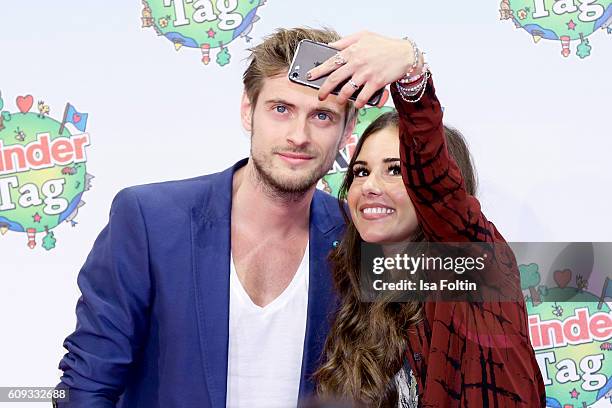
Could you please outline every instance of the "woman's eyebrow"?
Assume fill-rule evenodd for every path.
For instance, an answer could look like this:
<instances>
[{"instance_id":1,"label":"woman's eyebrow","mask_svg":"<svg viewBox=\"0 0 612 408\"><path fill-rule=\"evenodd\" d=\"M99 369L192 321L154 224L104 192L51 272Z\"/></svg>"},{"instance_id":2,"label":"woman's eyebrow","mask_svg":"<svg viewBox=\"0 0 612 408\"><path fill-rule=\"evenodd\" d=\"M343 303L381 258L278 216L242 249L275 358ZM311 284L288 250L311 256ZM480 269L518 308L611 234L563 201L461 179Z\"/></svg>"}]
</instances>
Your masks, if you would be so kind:
<instances>
[{"instance_id":1,"label":"woman's eyebrow","mask_svg":"<svg viewBox=\"0 0 612 408\"><path fill-rule=\"evenodd\" d=\"M353 166L358 164L363 165L367 165L367 162L362 160L358 160L354 162L353 165Z\"/></svg>"},{"instance_id":2,"label":"woman's eyebrow","mask_svg":"<svg viewBox=\"0 0 612 408\"><path fill-rule=\"evenodd\" d=\"M384 160L383 158L383 163L389 163L393 162L400 161L400 158L385 158Z\"/></svg>"}]
</instances>

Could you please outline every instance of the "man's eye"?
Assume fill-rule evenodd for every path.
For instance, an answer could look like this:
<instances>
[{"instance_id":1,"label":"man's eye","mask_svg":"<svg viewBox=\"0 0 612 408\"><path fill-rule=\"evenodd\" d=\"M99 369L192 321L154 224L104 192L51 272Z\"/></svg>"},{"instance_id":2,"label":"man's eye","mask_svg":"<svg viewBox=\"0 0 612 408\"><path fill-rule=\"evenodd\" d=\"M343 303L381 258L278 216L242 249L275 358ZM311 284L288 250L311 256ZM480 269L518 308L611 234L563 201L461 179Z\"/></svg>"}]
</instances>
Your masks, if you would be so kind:
<instances>
[{"instance_id":1,"label":"man's eye","mask_svg":"<svg viewBox=\"0 0 612 408\"><path fill-rule=\"evenodd\" d=\"M287 108L285 106L281 105L277 105L275 108L275 109L278 113L282 113L286 112Z\"/></svg>"},{"instance_id":2,"label":"man's eye","mask_svg":"<svg viewBox=\"0 0 612 408\"><path fill-rule=\"evenodd\" d=\"M331 117L326 113L321 112L317 114L318 119L322 120L326 120L327 118L331 119Z\"/></svg>"}]
</instances>

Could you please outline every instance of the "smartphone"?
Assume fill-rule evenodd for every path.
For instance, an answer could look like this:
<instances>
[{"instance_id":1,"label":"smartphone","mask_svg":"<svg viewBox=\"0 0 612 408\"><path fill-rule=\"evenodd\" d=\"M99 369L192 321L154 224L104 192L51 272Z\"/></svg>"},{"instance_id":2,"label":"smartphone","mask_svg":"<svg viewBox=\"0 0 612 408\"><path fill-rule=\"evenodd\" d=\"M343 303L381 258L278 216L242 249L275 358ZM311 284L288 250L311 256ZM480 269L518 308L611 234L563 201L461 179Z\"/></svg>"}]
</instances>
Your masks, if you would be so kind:
<instances>
[{"instance_id":1,"label":"smartphone","mask_svg":"<svg viewBox=\"0 0 612 408\"><path fill-rule=\"evenodd\" d=\"M336 54L339 50L331 47L326 44L316 42L306 39L300 41L288 72L288 79L295 83L307 86L312 88L319 89L331 72L310 82L306 77L306 73L313 68L321 64ZM380 102L384 92L384 87L375 92L367 102L368 105L375 106ZM338 95L342 87L351 79L347 78L346 80L340 83L331 93ZM349 99L355 101L364 86L360 86Z\"/></svg>"}]
</instances>

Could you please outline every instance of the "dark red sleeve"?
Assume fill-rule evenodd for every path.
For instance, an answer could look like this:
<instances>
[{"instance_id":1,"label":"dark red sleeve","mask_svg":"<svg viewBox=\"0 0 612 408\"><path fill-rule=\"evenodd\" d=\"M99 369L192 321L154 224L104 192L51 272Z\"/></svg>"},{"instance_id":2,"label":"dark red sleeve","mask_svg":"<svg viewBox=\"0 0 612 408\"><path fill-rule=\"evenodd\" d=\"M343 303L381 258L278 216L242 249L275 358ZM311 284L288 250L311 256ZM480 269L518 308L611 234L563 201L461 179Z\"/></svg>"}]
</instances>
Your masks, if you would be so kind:
<instances>
[{"instance_id":1,"label":"dark red sleeve","mask_svg":"<svg viewBox=\"0 0 612 408\"><path fill-rule=\"evenodd\" d=\"M419 384L419 407L545 407L545 390L543 381L528 334L527 315L524 301L516 302L428 302L423 305L424 320L409 332L409 348L407 356ZM447 151L442 120L442 111L430 77L424 96L418 103L406 103L392 83L391 94L400 118L400 156L402 164L402 176L427 240L431 242L494 242L495 256L510 285L519 285L519 274L514 255L497 229L483 214L478 200L466 191L459 168Z\"/></svg>"}]
</instances>

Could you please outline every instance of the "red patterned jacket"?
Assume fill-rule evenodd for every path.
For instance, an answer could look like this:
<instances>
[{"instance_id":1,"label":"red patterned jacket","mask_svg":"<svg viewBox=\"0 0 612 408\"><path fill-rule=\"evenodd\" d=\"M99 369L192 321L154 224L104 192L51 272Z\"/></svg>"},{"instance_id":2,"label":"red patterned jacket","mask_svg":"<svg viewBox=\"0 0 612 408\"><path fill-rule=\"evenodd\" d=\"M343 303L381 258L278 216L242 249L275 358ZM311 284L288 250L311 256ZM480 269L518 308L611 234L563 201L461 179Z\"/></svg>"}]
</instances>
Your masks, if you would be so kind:
<instances>
[{"instance_id":1,"label":"red patterned jacket","mask_svg":"<svg viewBox=\"0 0 612 408\"><path fill-rule=\"evenodd\" d=\"M409 347L407 357L418 383L419 407L515 407L528 408L545 407L545 390L543 381L528 334L526 305L522 302L473 303L463 302L429 302L424 304L424 320L409 335ZM478 200L465 190L459 168L447 152L442 121L442 110L430 78L426 91L420 102L414 104L403 101L394 85L391 86L391 93L400 118L400 154L402 165L402 176L427 240L431 242L459 242L472 241L500 243L501 253L497 254L505 267L504 272L518 284L519 274L513 254L496 228L482 213Z\"/></svg>"}]
</instances>

